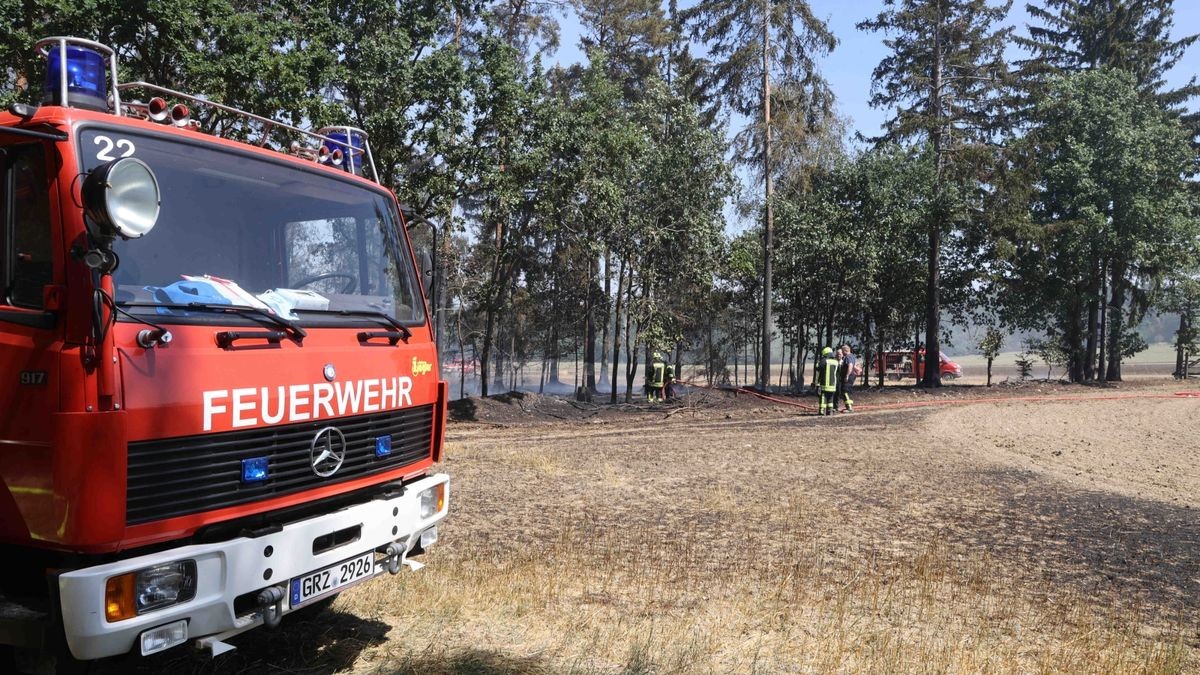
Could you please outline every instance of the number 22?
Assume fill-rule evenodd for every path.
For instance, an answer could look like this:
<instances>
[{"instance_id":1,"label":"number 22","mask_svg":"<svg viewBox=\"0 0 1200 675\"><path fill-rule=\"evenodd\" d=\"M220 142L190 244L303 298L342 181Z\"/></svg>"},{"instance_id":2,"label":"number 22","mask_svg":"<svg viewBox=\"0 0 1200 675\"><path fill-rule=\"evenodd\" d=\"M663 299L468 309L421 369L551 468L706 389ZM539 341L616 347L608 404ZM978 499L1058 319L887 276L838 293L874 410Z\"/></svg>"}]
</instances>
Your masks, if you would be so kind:
<instances>
[{"instance_id":1,"label":"number 22","mask_svg":"<svg viewBox=\"0 0 1200 675\"><path fill-rule=\"evenodd\" d=\"M135 151L134 143L126 139L119 139L114 142L112 139L104 135L97 135L93 141L94 145L103 146L96 154L96 159L104 161L111 161L120 158L128 157L133 155ZM119 157L113 156L112 153L114 147L121 153Z\"/></svg>"}]
</instances>

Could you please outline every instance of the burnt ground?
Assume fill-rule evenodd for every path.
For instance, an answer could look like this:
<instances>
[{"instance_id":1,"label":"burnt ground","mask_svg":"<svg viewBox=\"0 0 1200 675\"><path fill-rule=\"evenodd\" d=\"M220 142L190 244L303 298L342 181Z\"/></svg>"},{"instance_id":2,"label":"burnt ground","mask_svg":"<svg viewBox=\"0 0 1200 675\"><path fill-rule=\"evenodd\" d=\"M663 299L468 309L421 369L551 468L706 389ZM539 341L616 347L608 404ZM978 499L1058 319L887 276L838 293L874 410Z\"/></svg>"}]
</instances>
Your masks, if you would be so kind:
<instances>
[{"instance_id":1,"label":"burnt ground","mask_svg":"<svg viewBox=\"0 0 1200 675\"><path fill-rule=\"evenodd\" d=\"M568 395L546 395L523 391L514 391L487 397L469 397L451 401L449 413L451 423L463 429L476 425L499 427L557 424L599 424L670 418L679 415L692 419L717 419L740 415L771 415L793 410L787 406L760 398L744 390L727 387L684 386L675 401L652 403L642 400L636 391L630 403L624 402L624 392L619 392L618 403L610 405L608 393L597 394L589 401L580 401ZM853 393L855 404L862 412L876 405L894 406L993 398L1103 396L1120 396L1150 391L1170 393L1200 388L1200 384L1174 383L1165 386L1162 379L1136 379L1128 382L1084 385L1042 380L1006 381L990 387L966 384L948 384L940 388L927 389L910 385L896 385L857 387ZM816 394L772 390L769 396L798 405L816 407Z\"/></svg>"},{"instance_id":2,"label":"burnt ground","mask_svg":"<svg viewBox=\"0 0 1200 675\"><path fill-rule=\"evenodd\" d=\"M930 392L895 386L856 394L860 412L827 418L744 394L698 390L673 405L585 403L526 394L455 403L442 470L452 475L451 514L422 572L375 580L345 593L327 613L290 617L291 631L255 631L231 640L239 649L212 662L178 650L148 660L122 659L103 664L96 672L462 673L955 672L1198 672L1200 652L1200 400L1175 396L1197 386L1148 380L1099 388L1036 383L991 388L950 386ZM1027 400L1031 395L1095 400Z\"/></svg>"}]
</instances>

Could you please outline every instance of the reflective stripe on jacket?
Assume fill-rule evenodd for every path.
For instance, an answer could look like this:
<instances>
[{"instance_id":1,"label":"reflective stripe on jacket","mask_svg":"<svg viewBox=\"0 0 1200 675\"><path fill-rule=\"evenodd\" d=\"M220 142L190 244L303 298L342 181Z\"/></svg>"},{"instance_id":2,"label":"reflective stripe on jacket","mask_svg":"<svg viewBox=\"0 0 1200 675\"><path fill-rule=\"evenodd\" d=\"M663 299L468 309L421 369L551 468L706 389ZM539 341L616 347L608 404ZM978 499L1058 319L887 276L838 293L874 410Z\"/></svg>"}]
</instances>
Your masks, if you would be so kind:
<instances>
[{"instance_id":1,"label":"reflective stripe on jacket","mask_svg":"<svg viewBox=\"0 0 1200 675\"><path fill-rule=\"evenodd\" d=\"M664 384L664 378L665 364L662 362L656 362L651 365L652 372L650 385L653 387L662 387Z\"/></svg>"},{"instance_id":2,"label":"reflective stripe on jacket","mask_svg":"<svg viewBox=\"0 0 1200 675\"><path fill-rule=\"evenodd\" d=\"M837 372L841 361L831 356L824 358L821 364L822 372L823 376L820 381L822 391L829 392L835 392L837 388Z\"/></svg>"}]
</instances>

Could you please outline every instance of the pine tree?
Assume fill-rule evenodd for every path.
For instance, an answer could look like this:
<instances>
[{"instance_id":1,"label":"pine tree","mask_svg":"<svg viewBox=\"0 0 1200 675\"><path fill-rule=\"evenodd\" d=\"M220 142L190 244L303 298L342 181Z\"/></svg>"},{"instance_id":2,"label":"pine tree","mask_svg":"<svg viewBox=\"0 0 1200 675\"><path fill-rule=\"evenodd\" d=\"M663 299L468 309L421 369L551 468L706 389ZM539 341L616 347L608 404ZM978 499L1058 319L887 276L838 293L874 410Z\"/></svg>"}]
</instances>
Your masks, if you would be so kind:
<instances>
[{"instance_id":1,"label":"pine tree","mask_svg":"<svg viewBox=\"0 0 1200 675\"><path fill-rule=\"evenodd\" d=\"M1187 113L1183 106L1189 98L1200 94L1200 87L1193 76L1186 85L1172 89L1166 88L1165 74L1174 67L1200 34L1193 34L1172 40L1174 0L1043 0L1044 6L1026 4L1027 12L1042 25L1029 25L1029 36L1016 36L1014 41L1031 53L1031 58L1018 63L1027 85L1035 88L1039 82L1044 84L1048 75L1107 67L1126 71L1132 75L1140 92L1153 97L1166 109L1184 117L1193 134L1200 132L1200 115Z\"/></svg>"},{"instance_id":2,"label":"pine tree","mask_svg":"<svg viewBox=\"0 0 1200 675\"><path fill-rule=\"evenodd\" d=\"M928 228L925 334L926 363L938 364L940 356L940 276L942 238L951 223L955 188L970 188L960 182L975 174L973 163L987 153L986 146L996 133L1000 103L997 91L1004 72L1003 50L1011 29L992 28L1006 17L1011 1L993 7L987 0L884 0L885 10L876 17L857 24L861 30L886 32L891 53L874 69L871 103L874 107L895 107L895 114L885 125L884 141L920 140L928 143L935 163ZM941 386L939 368L926 368L922 386Z\"/></svg>"},{"instance_id":3,"label":"pine tree","mask_svg":"<svg viewBox=\"0 0 1200 675\"><path fill-rule=\"evenodd\" d=\"M1015 41L1032 54L1029 59L1019 62L1019 73L1026 102L1024 113L1032 113L1038 96L1044 96L1054 75L1106 68L1129 73L1139 94L1180 119L1191 136L1193 147L1200 147L1200 113L1187 111L1186 102L1200 93L1200 88L1194 76L1183 86L1167 89L1165 74L1178 63L1187 49L1200 37L1197 33L1173 39L1174 0L1044 0L1045 7L1027 5L1028 12L1042 24L1029 26L1029 37L1018 36ZM1084 378L1120 379L1122 329L1108 330L1110 314L1121 315L1127 290L1137 290L1125 277L1128 268L1102 257L1091 260L1090 281L1085 292L1088 320Z\"/></svg>"},{"instance_id":4,"label":"pine tree","mask_svg":"<svg viewBox=\"0 0 1200 675\"><path fill-rule=\"evenodd\" d=\"M774 332L772 306L773 193L772 140L772 79L808 92L808 100L827 106L833 104L827 83L818 72L816 59L833 50L838 42L825 22L817 18L807 0L704 0L680 14L683 21L691 26L692 36L707 44L714 63L713 75L733 111L751 118L761 115L761 173L764 183L764 220L763 235L761 348L757 384L764 389L769 385L771 370L771 349Z\"/></svg>"},{"instance_id":5,"label":"pine tree","mask_svg":"<svg viewBox=\"0 0 1200 675\"><path fill-rule=\"evenodd\" d=\"M631 100L639 99L647 78L658 72L662 51L670 39L669 24L659 0L572 0L583 30L579 44L585 51L600 50L605 53L610 76L621 83L626 97Z\"/></svg>"}]
</instances>

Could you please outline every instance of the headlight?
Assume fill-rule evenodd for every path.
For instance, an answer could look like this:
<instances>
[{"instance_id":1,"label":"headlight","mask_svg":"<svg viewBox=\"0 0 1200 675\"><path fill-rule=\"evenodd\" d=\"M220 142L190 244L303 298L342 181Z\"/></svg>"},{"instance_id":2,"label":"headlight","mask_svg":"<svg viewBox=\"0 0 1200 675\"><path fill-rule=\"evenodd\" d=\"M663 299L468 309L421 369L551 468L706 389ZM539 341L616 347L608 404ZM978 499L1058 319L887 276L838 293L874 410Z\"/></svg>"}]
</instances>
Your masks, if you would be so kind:
<instances>
[{"instance_id":1,"label":"headlight","mask_svg":"<svg viewBox=\"0 0 1200 675\"><path fill-rule=\"evenodd\" d=\"M445 505L445 483L440 483L419 493L420 511L420 518L429 518L442 511Z\"/></svg>"},{"instance_id":2,"label":"headlight","mask_svg":"<svg viewBox=\"0 0 1200 675\"><path fill-rule=\"evenodd\" d=\"M196 565L194 560L184 560L156 566L110 578L106 583L106 597L105 610L107 621L113 622L191 600L196 592Z\"/></svg>"},{"instance_id":3,"label":"headlight","mask_svg":"<svg viewBox=\"0 0 1200 675\"><path fill-rule=\"evenodd\" d=\"M101 238L114 238L118 236L127 239L139 238L149 232L155 225L160 210L160 195L158 183L150 167L138 158L124 157L95 168L84 182L81 190L85 209L92 222L92 235Z\"/></svg>"}]
</instances>

